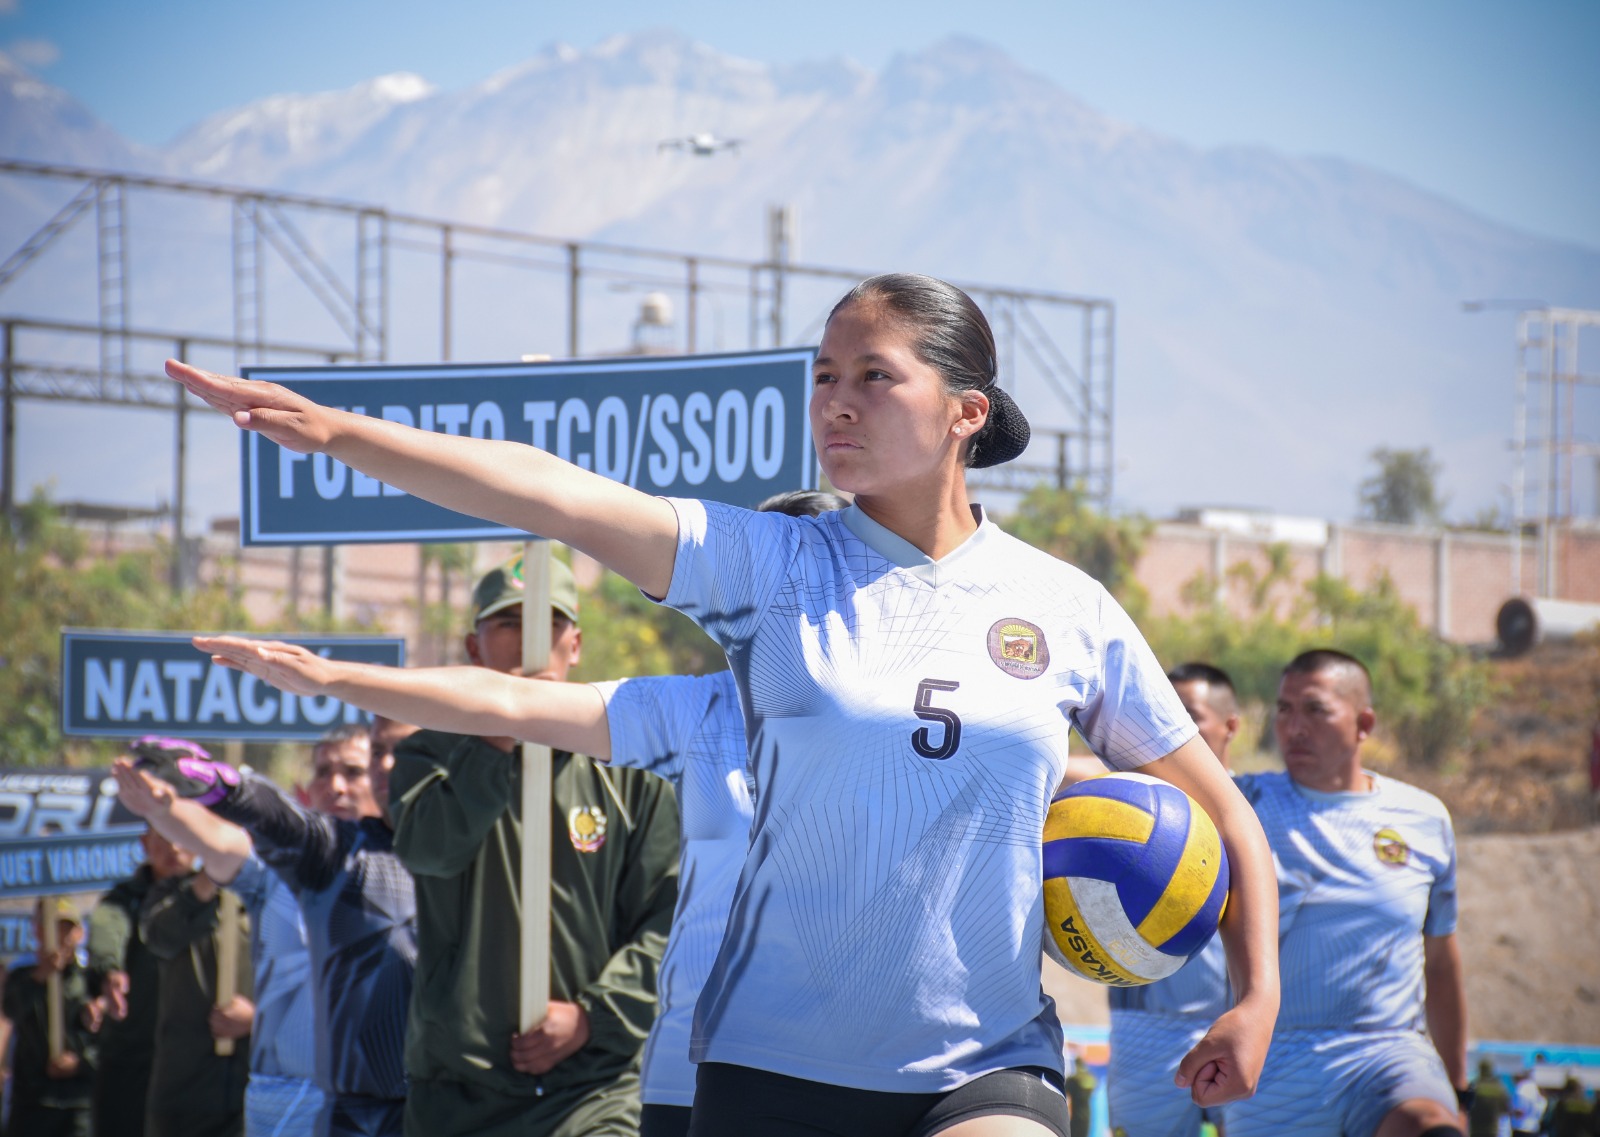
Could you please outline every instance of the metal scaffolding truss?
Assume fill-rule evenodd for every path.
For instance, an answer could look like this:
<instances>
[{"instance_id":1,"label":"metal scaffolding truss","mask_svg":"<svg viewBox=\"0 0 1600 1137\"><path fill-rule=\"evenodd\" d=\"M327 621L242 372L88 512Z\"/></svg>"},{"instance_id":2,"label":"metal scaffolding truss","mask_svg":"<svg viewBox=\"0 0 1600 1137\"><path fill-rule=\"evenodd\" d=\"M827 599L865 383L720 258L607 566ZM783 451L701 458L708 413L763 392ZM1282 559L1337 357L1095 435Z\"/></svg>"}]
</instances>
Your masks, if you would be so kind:
<instances>
[{"instance_id":1,"label":"metal scaffolding truss","mask_svg":"<svg viewBox=\"0 0 1600 1137\"><path fill-rule=\"evenodd\" d=\"M1517 330L1516 391L1512 446L1515 453L1512 494L1514 532L1538 535L1536 595L1547 597L1561 596L1556 545L1561 530L1578 516L1575 481L1577 459L1585 457L1600 459L1600 380L1600 372L1584 374L1580 359L1581 342L1600 333L1600 311L1546 307L1526 309L1519 316ZM1513 595L1522 595L1521 556L1513 557ZM1600 496L1600 474L1597 470L1596 494Z\"/></svg>"},{"instance_id":2,"label":"metal scaffolding truss","mask_svg":"<svg viewBox=\"0 0 1600 1137\"><path fill-rule=\"evenodd\" d=\"M814 343L834 297L869 272L794 261L795 217L786 206L770 211L766 259L752 260L566 239L400 213L370 204L143 174L0 160L0 177L37 184L67 182L73 195L0 262L0 320L5 333L4 507L13 501L15 406L18 399L61 399L124 406L175 408L172 392L143 359L157 341L231 349L235 366L285 359L384 361L395 348L390 302L403 289L414 305L406 312L406 352L418 353L418 296L436 288L436 334L420 350L441 360L461 358L463 350L504 359L504 348L486 348L462 329L473 314L462 285L468 267L512 281L501 292L528 294L527 305L559 327L544 350L572 357L630 349L614 341L623 293L651 291L667 296L682 314L665 349L690 353ZM1108 506L1113 492L1114 306L1106 299L980 283L962 285L986 309L995 332L1003 383L1029 385L1036 442L1022 463L974 473L974 483L1013 492L1040 480L1080 487L1094 502ZM135 240L128 201L148 197L170 201L223 203L229 214L217 243L230 243L231 335L213 329L154 331L130 326L135 289L162 284L140 255L150 247ZM8 294L93 209L98 323L6 315ZM284 280L295 282L337 329L326 344L301 331L274 338L270 326L295 323L278 314L303 300L284 293ZM97 346L98 368L81 349L90 337ZM1055 407L1038 406L1041 391Z\"/></svg>"}]
</instances>

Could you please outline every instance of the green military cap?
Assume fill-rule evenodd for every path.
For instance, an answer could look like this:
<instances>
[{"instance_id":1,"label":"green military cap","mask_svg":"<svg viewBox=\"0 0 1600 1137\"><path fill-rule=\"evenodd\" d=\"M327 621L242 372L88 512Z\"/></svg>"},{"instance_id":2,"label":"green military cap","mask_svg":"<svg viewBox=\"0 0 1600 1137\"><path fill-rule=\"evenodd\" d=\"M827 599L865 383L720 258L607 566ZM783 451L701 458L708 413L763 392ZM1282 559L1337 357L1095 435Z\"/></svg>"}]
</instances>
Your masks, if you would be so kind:
<instances>
[{"instance_id":1,"label":"green military cap","mask_svg":"<svg viewBox=\"0 0 1600 1137\"><path fill-rule=\"evenodd\" d=\"M473 591L473 625L507 608L522 605L525 591L523 559L520 554L485 574ZM565 616L574 623L578 623L578 598L576 586L570 566L552 556L551 561L551 605L553 610Z\"/></svg>"}]
</instances>

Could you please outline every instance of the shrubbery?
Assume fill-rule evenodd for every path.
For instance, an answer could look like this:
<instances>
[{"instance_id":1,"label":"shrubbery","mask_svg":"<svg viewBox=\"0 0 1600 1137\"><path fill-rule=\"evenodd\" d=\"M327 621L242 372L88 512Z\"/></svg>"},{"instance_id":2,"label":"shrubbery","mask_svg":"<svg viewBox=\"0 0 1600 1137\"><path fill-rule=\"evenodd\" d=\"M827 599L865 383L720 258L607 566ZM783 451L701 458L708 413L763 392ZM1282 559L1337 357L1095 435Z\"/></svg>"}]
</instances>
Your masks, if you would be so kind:
<instances>
[{"instance_id":1,"label":"shrubbery","mask_svg":"<svg viewBox=\"0 0 1600 1137\"><path fill-rule=\"evenodd\" d=\"M1078 492L1039 487L1026 496L1016 514L1002 523L1014 535L1083 569L1104 584L1134 616L1164 665L1199 659L1224 668L1234 679L1243 702L1271 710L1283 666L1299 652L1315 647L1332 647L1360 658L1373 673L1378 721L1408 760L1434 766L1467 744L1472 718L1492 693L1488 666L1428 631L1385 576L1364 591L1332 577L1319 577L1296 589L1291 580L1287 547L1268 546L1266 572L1241 563L1229 570L1229 595L1245 597L1241 615L1217 601L1219 581L1202 573L1185 590L1188 611L1182 615L1148 616L1148 600L1133 574L1153 523L1139 517L1111 518L1093 509ZM1260 724L1270 738L1270 718Z\"/></svg>"},{"instance_id":2,"label":"shrubbery","mask_svg":"<svg viewBox=\"0 0 1600 1137\"><path fill-rule=\"evenodd\" d=\"M86 534L63 522L43 494L19 507L10 523L0 517L0 707L0 765L60 765L67 757L67 743L60 731L60 633L63 626L149 630L244 629L249 626L242 604L224 583L211 582L175 595L169 584L170 549L164 546L109 557L90 556ZM71 745L79 757L104 759L117 752L120 742L75 740Z\"/></svg>"},{"instance_id":3,"label":"shrubbery","mask_svg":"<svg viewBox=\"0 0 1600 1137\"><path fill-rule=\"evenodd\" d=\"M1113 518L1096 511L1079 492L1038 487L1001 524L1014 535L1086 571L1107 586L1133 615L1166 666L1197 658L1223 667L1234 677L1243 701L1271 708L1282 666L1300 651L1316 646L1336 647L1362 659L1373 672L1379 723L1408 759L1433 766L1466 743L1473 715L1491 693L1487 667L1425 629L1385 578L1365 591L1325 576L1294 590L1285 548L1269 548L1267 572L1240 565L1230 571L1230 594L1246 596L1243 616L1217 603L1217 581L1199 576L1186 588L1187 613L1154 618L1133 572L1153 524L1140 516ZM167 585L169 550L162 546L108 558L89 557L85 534L61 522L45 498L35 497L0 535L0 765L61 763L66 743L59 732L59 633L62 626L173 630L203 628L252 629L238 597L225 582L212 580L176 596ZM684 616L651 603L623 578L608 572L583 597L584 655L574 678L706 673L726 666L721 651ZM424 614L425 634L448 635L462 615L429 603ZM298 618L297 631L355 630L355 624L332 625L319 613ZM105 759L116 743L72 743L81 758Z\"/></svg>"}]
</instances>

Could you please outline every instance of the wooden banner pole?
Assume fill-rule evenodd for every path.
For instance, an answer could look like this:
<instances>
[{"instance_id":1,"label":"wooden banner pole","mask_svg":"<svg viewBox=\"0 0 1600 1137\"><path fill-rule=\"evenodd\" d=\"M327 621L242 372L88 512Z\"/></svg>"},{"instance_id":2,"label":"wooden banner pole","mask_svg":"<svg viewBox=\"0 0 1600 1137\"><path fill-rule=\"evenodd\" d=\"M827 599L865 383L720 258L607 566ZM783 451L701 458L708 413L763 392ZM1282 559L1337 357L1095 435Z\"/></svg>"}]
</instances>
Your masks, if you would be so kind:
<instances>
[{"instance_id":1,"label":"wooden banner pole","mask_svg":"<svg viewBox=\"0 0 1600 1137\"><path fill-rule=\"evenodd\" d=\"M524 741L521 745L522 763L521 830L521 918L520 1019L524 1033L542 1024L548 1011L550 970L549 958L552 827L552 753L549 747ZM523 673L530 676L546 669L551 647L551 547L548 541L536 540L525 543L523 561L525 592L523 607Z\"/></svg>"},{"instance_id":2,"label":"wooden banner pole","mask_svg":"<svg viewBox=\"0 0 1600 1137\"><path fill-rule=\"evenodd\" d=\"M52 1059L58 1058L64 1051L64 1011L61 971L52 971L46 981L47 1035L48 1056ZM57 912L59 897L47 896L39 899L40 927L42 937L41 954L54 957L60 947L58 917Z\"/></svg>"},{"instance_id":3,"label":"wooden banner pole","mask_svg":"<svg viewBox=\"0 0 1600 1137\"><path fill-rule=\"evenodd\" d=\"M226 1008L237 994L238 986L240 904L237 894L222 889L219 893L219 921L216 936L216 976L215 1005L219 1008ZM231 1038L216 1038L214 1042L214 1053L219 1056L231 1056L235 1049L235 1040Z\"/></svg>"}]
</instances>

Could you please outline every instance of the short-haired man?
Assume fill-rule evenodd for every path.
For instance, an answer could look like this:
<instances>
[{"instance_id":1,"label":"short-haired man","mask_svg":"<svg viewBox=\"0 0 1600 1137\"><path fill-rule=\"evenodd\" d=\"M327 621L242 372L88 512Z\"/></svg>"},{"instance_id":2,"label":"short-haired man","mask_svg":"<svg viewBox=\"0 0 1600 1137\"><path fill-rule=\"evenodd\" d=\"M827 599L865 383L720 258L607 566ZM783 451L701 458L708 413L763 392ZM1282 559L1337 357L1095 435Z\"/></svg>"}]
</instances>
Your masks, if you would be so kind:
<instances>
[{"instance_id":1,"label":"short-haired man","mask_svg":"<svg viewBox=\"0 0 1600 1137\"><path fill-rule=\"evenodd\" d=\"M145 1114L156 1041L160 961L150 952L139 933L139 916L147 895L161 881L193 871L194 855L177 848L151 829L140 837L146 860L129 878L115 884L92 911L88 926L90 987L104 1010L94 1091L93 1126L97 1137L142 1137L145 1130Z\"/></svg>"},{"instance_id":2,"label":"short-haired man","mask_svg":"<svg viewBox=\"0 0 1600 1137\"><path fill-rule=\"evenodd\" d=\"M678 815L668 783L636 770L609 771L590 757L557 750L552 767L551 1003L546 1020L525 1034L518 1023L521 764L511 738L485 738L423 730L396 746L393 806L397 851L417 879L419 966L408 1037L406 1131L410 1136L631 1137L639 1126L639 1052L657 1012L657 975L677 899ZM522 565L520 556L488 573L474 589L473 629L465 644L473 664L506 674L522 674ZM552 562L552 651L541 673L562 680L581 652L576 589L567 566Z\"/></svg>"},{"instance_id":3,"label":"short-haired man","mask_svg":"<svg viewBox=\"0 0 1600 1137\"><path fill-rule=\"evenodd\" d=\"M1360 661L1342 652L1324 649L1302 653L1284 669L1277 696L1275 730L1286 772L1240 775L1237 782L1258 813L1278 866L1282 1007L1257 1094L1226 1109L1230 1137L1294 1134L1310 1137L1461 1137L1460 1104L1467 1099L1466 1034L1463 976L1456 936L1456 857L1450 814L1432 794L1363 768L1359 749L1376 725L1369 672Z\"/></svg>"},{"instance_id":4,"label":"short-haired man","mask_svg":"<svg viewBox=\"0 0 1600 1137\"><path fill-rule=\"evenodd\" d=\"M241 920L231 937L224 938L218 927L219 892L214 882L199 870L158 881L145 898L138 921L141 939L160 961L155 1053L145 1120L146 1137L242 1137L250 1039L254 1023L253 966L246 922ZM227 1005L215 1005L223 951L236 953L238 988ZM228 1053L220 1053L217 1043L226 1038L235 1044Z\"/></svg>"},{"instance_id":5,"label":"short-haired man","mask_svg":"<svg viewBox=\"0 0 1600 1137\"><path fill-rule=\"evenodd\" d=\"M365 727L338 727L315 745L309 794L316 812L264 779L209 760L202 751L137 769L123 759L113 766L124 803L143 817L178 811L179 806L148 772L248 833L258 854L297 895L306 927L316 991L316 1070L326 1099L315 1132L326 1137L399 1137L406 1095L403 1061L405 1015L416 958L416 906L411 877L396 857L387 816L388 765L372 761ZM230 879L249 854L240 847L208 859L207 870Z\"/></svg>"},{"instance_id":6,"label":"short-haired man","mask_svg":"<svg viewBox=\"0 0 1600 1137\"><path fill-rule=\"evenodd\" d=\"M1217 1121L1220 1110L1208 1111L1195 1104L1189 1091L1176 1086L1174 1079L1179 1064L1232 1002L1227 979L1225 953L1220 936L1216 936L1175 974L1147 986L1110 988L1111 1035L1107 1093L1112 1132L1133 1137L1198 1137L1203 1120ZM1188 662L1172 669L1167 675L1204 740L1225 769L1230 769L1229 745L1240 727L1237 699L1231 678L1220 668L1201 662Z\"/></svg>"},{"instance_id":7,"label":"short-haired man","mask_svg":"<svg viewBox=\"0 0 1600 1137\"><path fill-rule=\"evenodd\" d=\"M39 948L33 955L17 957L5 977L0 1006L14 1027L6 1137L89 1137L96 1051L94 1037L99 1015L94 1015L85 972L77 957L84 933L77 913L66 898L42 898L34 904L33 925ZM57 1056L50 1055L48 1024L48 982L58 978L61 990L63 1048ZM43 946L46 919L57 923L57 948L47 954Z\"/></svg>"}]
</instances>

